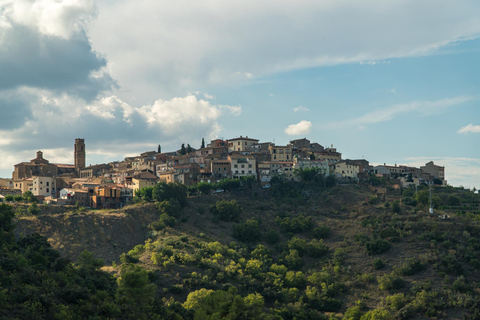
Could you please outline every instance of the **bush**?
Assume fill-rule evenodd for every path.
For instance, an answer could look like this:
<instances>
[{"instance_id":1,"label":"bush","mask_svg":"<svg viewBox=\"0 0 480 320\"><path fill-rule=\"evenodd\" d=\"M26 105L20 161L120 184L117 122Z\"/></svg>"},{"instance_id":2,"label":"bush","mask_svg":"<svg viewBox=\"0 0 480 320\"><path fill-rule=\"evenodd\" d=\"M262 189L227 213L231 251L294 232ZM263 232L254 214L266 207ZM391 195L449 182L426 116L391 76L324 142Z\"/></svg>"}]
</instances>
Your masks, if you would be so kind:
<instances>
[{"instance_id":1,"label":"bush","mask_svg":"<svg viewBox=\"0 0 480 320\"><path fill-rule=\"evenodd\" d=\"M236 200L226 201L228 200L220 200L222 201L217 201L216 204L215 204L210 207L210 211L217 217L221 220L226 221L232 221L238 219L239 216L242 211L241 207L240 206L237 202Z\"/></svg>"},{"instance_id":2,"label":"bush","mask_svg":"<svg viewBox=\"0 0 480 320\"><path fill-rule=\"evenodd\" d=\"M267 243L272 244L273 244L277 243L280 239L279 233L277 231L273 230L269 230L266 234L266 235L265 239Z\"/></svg>"},{"instance_id":3,"label":"bush","mask_svg":"<svg viewBox=\"0 0 480 320\"><path fill-rule=\"evenodd\" d=\"M163 213L160 217L158 221L151 223L149 227L152 229L156 231L159 231L164 229L168 226L169 227L174 227L176 224L176 219L173 217L172 217L165 213Z\"/></svg>"},{"instance_id":4,"label":"bush","mask_svg":"<svg viewBox=\"0 0 480 320\"><path fill-rule=\"evenodd\" d=\"M290 269L298 270L299 269L303 266L303 261L300 255L297 250L290 250L288 254L285 257L285 261L287 265Z\"/></svg>"},{"instance_id":5,"label":"bush","mask_svg":"<svg viewBox=\"0 0 480 320\"><path fill-rule=\"evenodd\" d=\"M292 237L287 243L287 245L288 249L292 250L296 250L299 254L299 255L303 256L305 253L307 249L307 244L305 240L296 237Z\"/></svg>"},{"instance_id":6,"label":"bush","mask_svg":"<svg viewBox=\"0 0 480 320\"><path fill-rule=\"evenodd\" d=\"M319 225L318 227L313 230L313 232L314 236L318 238L323 239L327 238L330 235L331 229L324 225Z\"/></svg>"},{"instance_id":7,"label":"bush","mask_svg":"<svg viewBox=\"0 0 480 320\"><path fill-rule=\"evenodd\" d=\"M171 199L173 200L165 200L157 204L157 209L161 212L173 217L178 217L179 214L181 210L181 206L179 201L175 199Z\"/></svg>"},{"instance_id":8,"label":"bush","mask_svg":"<svg viewBox=\"0 0 480 320\"><path fill-rule=\"evenodd\" d=\"M383 268L385 265L381 258L375 258L373 262L373 266L375 270L379 270Z\"/></svg>"},{"instance_id":9,"label":"bush","mask_svg":"<svg viewBox=\"0 0 480 320\"><path fill-rule=\"evenodd\" d=\"M399 200L395 200L392 205L392 212L395 213L399 214L401 211L400 203Z\"/></svg>"},{"instance_id":10,"label":"bush","mask_svg":"<svg viewBox=\"0 0 480 320\"><path fill-rule=\"evenodd\" d=\"M322 239L318 240L314 239L308 243L307 248L309 256L316 258L318 258L322 256L327 253L329 249L324 243Z\"/></svg>"},{"instance_id":11,"label":"bush","mask_svg":"<svg viewBox=\"0 0 480 320\"><path fill-rule=\"evenodd\" d=\"M14 199L13 195L6 195L5 197L5 201L12 202L10 201L14 201Z\"/></svg>"},{"instance_id":12,"label":"bush","mask_svg":"<svg viewBox=\"0 0 480 320\"><path fill-rule=\"evenodd\" d=\"M372 255L379 254L383 253L389 250L391 246L389 242L379 239L373 239L375 240L368 241L365 243L366 249L368 254Z\"/></svg>"},{"instance_id":13,"label":"bush","mask_svg":"<svg viewBox=\"0 0 480 320\"><path fill-rule=\"evenodd\" d=\"M403 279L397 276L395 272L391 272L393 273L387 274L378 278L379 288L382 290L396 290L404 287L405 283Z\"/></svg>"},{"instance_id":14,"label":"bush","mask_svg":"<svg viewBox=\"0 0 480 320\"><path fill-rule=\"evenodd\" d=\"M310 230L313 226L313 222L311 217L307 217L306 214L302 213L297 215L297 217L291 218L286 217L282 219L279 217L275 220L280 226L283 231L286 232L290 232L295 233L304 232Z\"/></svg>"},{"instance_id":15,"label":"bush","mask_svg":"<svg viewBox=\"0 0 480 320\"><path fill-rule=\"evenodd\" d=\"M29 214L33 215L37 215L40 211L40 210L37 205L36 202L33 202L28 208L27 210Z\"/></svg>"},{"instance_id":16,"label":"bush","mask_svg":"<svg viewBox=\"0 0 480 320\"><path fill-rule=\"evenodd\" d=\"M23 201L23 196L21 195L15 195L13 198L14 201L19 202Z\"/></svg>"},{"instance_id":17,"label":"bush","mask_svg":"<svg viewBox=\"0 0 480 320\"><path fill-rule=\"evenodd\" d=\"M245 222L237 224L233 226L233 237L240 241L249 243L258 241L261 237L261 233L258 221L250 219Z\"/></svg>"},{"instance_id":18,"label":"bush","mask_svg":"<svg viewBox=\"0 0 480 320\"><path fill-rule=\"evenodd\" d=\"M405 276L408 275L412 275L426 269L427 265L426 263L422 263L422 262L414 258L408 258L399 270L400 274Z\"/></svg>"}]
</instances>

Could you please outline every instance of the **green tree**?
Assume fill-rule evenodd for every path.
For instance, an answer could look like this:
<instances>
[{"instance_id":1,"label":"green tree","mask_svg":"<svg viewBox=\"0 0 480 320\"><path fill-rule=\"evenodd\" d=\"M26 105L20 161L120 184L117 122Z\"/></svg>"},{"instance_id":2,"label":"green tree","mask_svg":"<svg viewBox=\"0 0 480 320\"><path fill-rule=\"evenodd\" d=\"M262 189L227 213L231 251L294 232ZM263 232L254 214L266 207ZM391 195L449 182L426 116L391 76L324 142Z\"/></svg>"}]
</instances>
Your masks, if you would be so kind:
<instances>
[{"instance_id":1,"label":"green tree","mask_svg":"<svg viewBox=\"0 0 480 320\"><path fill-rule=\"evenodd\" d=\"M33 202L28 208L27 210L29 214L33 215L37 215L40 211L40 210L37 205L36 202Z\"/></svg>"},{"instance_id":2,"label":"green tree","mask_svg":"<svg viewBox=\"0 0 480 320\"><path fill-rule=\"evenodd\" d=\"M181 148L179 154L181 155L185 155L187 153L186 150L184 142L181 146Z\"/></svg>"},{"instance_id":3,"label":"green tree","mask_svg":"<svg viewBox=\"0 0 480 320\"><path fill-rule=\"evenodd\" d=\"M220 200L222 201L218 201L213 205L211 205L210 210L213 214L221 220L228 221L232 221L238 219L239 216L242 211L242 209L236 200L226 201L228 200Z\"/></svg>"},{"instance_id":4,"label":"green tree","mask_svg":"<svg viewBox=\"0 0 480 320\"><path fill-rule=\"evenodd\" d=\"M188 144L187 145L187 150L186 151L188 155L189 153L193 152L193 151L192 147Z\"/></svg>"},{"instance_id":5,"label":"green tree","mask_svg":"<svg viewBox=\"0 0 480 320\"><path fill-rule=\"evenodd\" d=\"M5 241L11 241L13 238L13 231L15 227L15 226L12 222L13 217L14 219L15 214L13 210L12 206L3 203L1 204L0 205L0 244Z\"/></svg>"},{"instance_id":6,"label":"green tree","mask_svg":"<svg viewBox=\"0 0 480 320\"><path fill-rule=\"evenodd\" d=\"M155 285L149 283L148 275L147 271L137 266L127 266L122 270L122 274L117 280L118 287L116 293L116 297L117 301L128 315L133 319L144 318L146 313L150 310L151 305L153 302L156 288Z\"/></svg>"},{"instance_id":7,"label":"green tree","mask_svg":"<svg viewBox=\"0 0 480 320\"><path fill-rule=\"evenodd\" d=\"M161 145L159 144L158 146L157 153L161 153Z\"/></svg>"},{"instance_id":8,"label":"green tree","mask_svg":"<svg viewBox=\"0 0 480 320\"><path fill-rule=\"evenodd\" d=\"M28 202L36 202L38 201L36 197L35 197L31 191L26 191L22 196L24 200L26 200Z\"/></svg>"},{"instance_id":9,"label":"green tree","mask_svg":"<svg viewBox=\"0 0 480 320\"><path fill-rule=\"evenodd\" d=\"M202 138L201 147L202 149L205 148L205 143L204 138Z\"/></svg>"},{"instance_id":10,"label":"green tree","mask_svg":"<svg viewBox=\"0 0 480 320\"><path fill-rule=\"evenodd\" d=\"M233 236L240 241L250 243L258 241L261 237L261 233L258 221L250 219L243 223L235 224L233 227Z\"/></svg>"}]
</instances>

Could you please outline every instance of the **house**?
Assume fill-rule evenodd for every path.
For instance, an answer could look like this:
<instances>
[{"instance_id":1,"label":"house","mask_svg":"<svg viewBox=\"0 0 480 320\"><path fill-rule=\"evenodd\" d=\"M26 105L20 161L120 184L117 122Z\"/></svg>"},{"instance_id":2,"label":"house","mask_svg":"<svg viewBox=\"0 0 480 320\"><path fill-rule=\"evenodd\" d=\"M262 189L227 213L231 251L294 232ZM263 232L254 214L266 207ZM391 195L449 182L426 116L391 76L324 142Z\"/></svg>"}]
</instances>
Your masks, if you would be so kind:
<instances>
[{"instance_id":1,"label":"house","mask_svg":"<svg viewBox=\"0 0 480 320\"><path fill-rule=\"evenodd\" d=\"M257 162L257 172L260 182L265 183L266 183L270 182L271 178L281 172L281 165L279 162L265 161L259 161L261 162Z\"/></svg>"},{"instance_id":2,"label":"house","mask_svg":"<svg viewBox=\"0 0 480 320\"><path fill-rule=\"evenodd\" d=\"M105 173L109 172L112 168L110 164L99 164L97 165L93 165L83 168L82 167L79 171L79 177L82 178L86 178L103 176Z\"/></svg>"},{"instance_id":3,"label":"house","mask_svg":"<svg viewBox=\"0 0 480 320\"><path fill-rule=\"evenodd\" d=\"M331 165L331 163L335 163L342 160L342 154L336 151L338 150L332 146L331 148L326 148L322 151L314 151L312 152L316 160L325 160L329 162Z\"/></svg>"},{"instance_id":4,"label":"house","mask_svg":"<svg viewBox=\"0 0 480 320\"><path fill-rule=\"evenodd\" d=\"M252 176L257 177L256 159L253 156L249 155L236 154L232 154L227 157L230 161L231 165L232 178L238 178L244 176Z\"/></svg>"},{"instance_id":5,"label":"house","mask_svg":"<svg viewBox=\"0 0 480 320\"><path fill-rule=\"evenodd\" d=\"M307 158L303 158L303 159L298 156L294 156L294 170L298 169L302 169L319 168L325 176L330 174L330 169L329 162L326 160L314 160Z\"/></svg>"},{"instance_id":6,"label":"house","mask_svg":"<svg viewBox=\"0 0 480 320\"><path fill-rule=\"evenodd\" d=\"M32 188L31 192L37 197L49 197L47 196L55 197L57 193L56 192L56 179L53 177L46 177L34 176L32 179Z\"/></svg>"},{"instance_id":7,"label":"house","mask_svg":"<svg viewBox=\"0 0 480 320\"><path fill-rule=\"evenodd\" d=\"M257 144L259 140L257 139L248 138L248 136L244 137L240 136L239 138L227 139L228 145L228 152L241 151L250 151L250 147L255 144Z\"/></svg>"},{"instance_id":8,"label":"house","mask_svg":"<svg viewBox=\"0 0 480 320\"><path fill-rule=\"evenodd\" d=\"M435 165L433 161L429 161L425 166L421 166L420 169L422 172L430 174L434 179L438 179L442 181L442 184L446 185L445 176L445 167L441 166Z\"/></svg>"},{"instance_id":9,"label":"house","mask_svg":"<svg viewBox=\"0 0 480 320\"><path fill-rule=\"evenodd\" d=\"M121 188L114 186L102 186L94 188L93 194L90 198L90 206L94 208L99 209L120 208L122 204L122 195Z\"/></svg>"},{"instance_id":10,"label":"house","mask_svg":"<svg viewBox=\"0 0 480 320\"><path fill-rule=\"evenodd\" d=\"M212 173L212 177L217 180L228 178L232 177L231 165L231 161L228 159L219 159L211 161L211 165L210 172Z\"/></svg>"},{"instance_id":11,"label":"house","mask_svg":"<svg viewBox=\"0 0 480 320\"><path fill-rule=\"evenodd\" d=\"M67 205L68 204L76 204L77 202L83 206L90 206L91 204L90 197L92 193L93 195L93 189L87 190L89 189L78 189L68 188L64 188L59 191L60 197L60 199L65 200Z\"/></svg>"},{"instance_id":12,"label":"house","mask_svg":"<svg viewBox=\"0 0 480 320\"><path fill-rule=\"evenodd\" d=\"M293 160L292 155L292 148L290 145L286 146L280 146L270 145L268 149L269 149L271 159L269 160L274 161L291 161Z\"/></svg>"},{"instance_id":13,"label":"house","mask_svg":"<svg viewBox=\"0 0 480 320\"><path fill-rule=\"evenodd\" d=\"M365 169L368 170L368 161L364 160L354 160L346 159L348 160L343 160L330 165L330 168L337 176L347 178L352 178L357 179L359 173L364 172Z\"/></svg>"},{"instance_id":14,"label":"house","mask_svg":"<svg viewBox=\"0 0 480 320\"><path fill-rule=\"evenodd\" d=\"M138 190L145 187L152 187L156 185L158 181L158 177L154 175L148 171L146 171L134 175L126 177L126 183L125 183L127 187L133 190L133 194L135 194L137 190Z\"/></svg>"}]
</instances>

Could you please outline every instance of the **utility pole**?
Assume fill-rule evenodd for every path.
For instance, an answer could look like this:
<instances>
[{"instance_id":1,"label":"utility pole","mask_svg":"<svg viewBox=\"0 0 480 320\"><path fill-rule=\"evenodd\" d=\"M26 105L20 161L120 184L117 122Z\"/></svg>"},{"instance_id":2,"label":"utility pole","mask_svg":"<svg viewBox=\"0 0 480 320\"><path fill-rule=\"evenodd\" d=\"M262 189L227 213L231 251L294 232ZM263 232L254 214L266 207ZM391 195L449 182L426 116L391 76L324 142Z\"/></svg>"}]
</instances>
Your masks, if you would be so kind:
<instances>
[{"instance_id":1,"label":"utility pole","mask_svg":"<svg viewBox=\"0 0 480 320\"><path fill-rule=\"evenodd\" d=\"M432 196L432 185L433 184L429 183L429 197L430 203L430 207L429 211L431 215L432 214L434 213L433 211Z\"/></svg>"}]
</instances>

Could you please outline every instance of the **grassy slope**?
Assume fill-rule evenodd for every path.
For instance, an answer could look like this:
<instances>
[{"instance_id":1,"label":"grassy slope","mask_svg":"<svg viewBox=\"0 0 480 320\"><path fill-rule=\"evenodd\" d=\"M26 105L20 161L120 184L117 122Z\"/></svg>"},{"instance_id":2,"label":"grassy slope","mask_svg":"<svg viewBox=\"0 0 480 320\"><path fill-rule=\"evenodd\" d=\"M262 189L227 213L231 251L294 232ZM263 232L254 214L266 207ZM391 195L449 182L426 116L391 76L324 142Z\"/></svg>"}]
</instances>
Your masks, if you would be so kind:
<instances>
[{"instance_id":1,"label":"grassy slope","mask_svg":"<svg viewBox=\"0 0 480 320\"><path fill-rule=\"evenodd\" d=\"M133 254L139 258L139 264L150 271L162 294L183 302L190 291L204 287L221 288L223 284L232 283L242 288L246 288L244 279L234 278L223 279L208 267L176 261L166 265L152 262L152 253L157 253L167 246L173 246L175 254L193 253L214 241L227 245L234 241L238 244L229 246L241 253L241 244L232 237L232 227L234 223L215 220L207 208L220 199L236 199L244 210L239 222L251 218L258 219L264 236L269 230L278 230L281 239L275 244L269 244L264 241L259 242L271 249L274 262L280 257L286 241L293 236L309 240L313 238L312 232L293 234L282 233L274 218L278 216L292 216L304 212L313 217L315 223L330 227L331 235L324 240L330 251L318 260L305 255L303 271L307 276L315 270L325 268L347 287L339 297L343 302L343 311L359 300L365 301L369 308L386 307L385 297L397 293L404 293L412 304L420 299L418 292L425 287L429 293L432 288L439 294L434 300L461 303L469 298L462 295L480 292L476 284L480 279L479 268L468 254L471 249L472 239L480 239L480 229L478 219L437 210L434 216L429 215L426 208L417 208L402 206L400 215L392 214L391 207L386 208L383 200L373 205L367 202L374 194L374 189L358 186L339 186L323 192L312 192L307 199L276 199L270 196L268 191L262 190L258 193L229 193L191 198L179 217L177 226L160 232L153 236L146 249ZM153 205L131 207L120 211L48 215L19 218L17 233L41 232L62 253L75 257L85 248L109 262L146 240L148 232L147 225L159 217ZM379 290L379 281L382 276L398 270L408 258L415 258L426 264L426 269L411 275L400 275L405 282L405 286L396 290ZM368 237L376 237L385 229L394 230L397 234L383 237L393 245L387 252L377 255L368 255L363 243L356 241L358 235L362 233ZM415 318L437 317L442 318L461 319L466 307L453 308L450 304L431 311L417 309ZM453 283L461 273L448 268L448 257L453 257L461 266L468 286L474 288L465 293L451 290ZM344 249L344 262L335 269L334 255L335 249ZM386 267L376 271L372 266L374 258L381 258ZM387 195L386 202L402 198L399 192L391 190ZM186 284L192 272L196 272L200 278L207 276L208 280L191 280ZM445 213L452 215L451 220L441 220L436 216ZM243 250L248 254L256 243ZM480 248L475 248L473 254L477 254ZM438 303L426 301L425 305Z\"/></svg>"}]
</instances>

